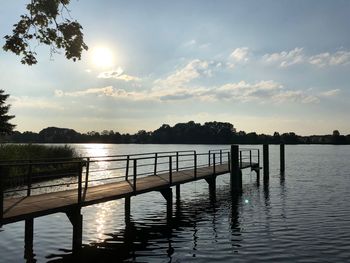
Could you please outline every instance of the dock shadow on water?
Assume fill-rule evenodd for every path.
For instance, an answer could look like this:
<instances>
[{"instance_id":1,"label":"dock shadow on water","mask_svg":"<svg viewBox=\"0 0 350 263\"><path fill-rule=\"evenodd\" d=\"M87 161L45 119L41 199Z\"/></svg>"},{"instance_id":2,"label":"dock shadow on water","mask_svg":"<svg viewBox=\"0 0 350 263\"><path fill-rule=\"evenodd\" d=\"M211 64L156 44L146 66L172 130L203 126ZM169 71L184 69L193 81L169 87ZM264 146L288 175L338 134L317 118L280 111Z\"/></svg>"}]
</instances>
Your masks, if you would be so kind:
<instances>
[{"instance_id":1,"label":"dock shadow on water","mask_svg":"<svg viewBox=\"0 0 350 263\"><path fill-rule=\"evenodd\" d=\"M226 185L219 188L217 194L210 192L198 194L195 199L178 200L174 205L173 215L171 219L166 219L166 212L157 215L153 215L142 221L134 221L131 214L130 218L125 218L125 227L112 233L105 233L106 238L102 241L85 245L80 250L75 252L64 250L60 253L48 255L46 258L48 262L163 262L174 262L196 260L196 257L201 256L202 245L209 246L211 242L220 242L220 233L218 233L217 224L223 224L217 218L223 210L227 213L232 236L240 237L240 226L239 213L242 196L238 194L231 196L230 191L230 187ZM232 238L232 247L240 247L238 238ZM203 234L211 236L205 239L201 239ZM187 255L182 259L182 255L185 250ZM203 233L204 229L208 233Z\"/></svg>"}]
</instances>

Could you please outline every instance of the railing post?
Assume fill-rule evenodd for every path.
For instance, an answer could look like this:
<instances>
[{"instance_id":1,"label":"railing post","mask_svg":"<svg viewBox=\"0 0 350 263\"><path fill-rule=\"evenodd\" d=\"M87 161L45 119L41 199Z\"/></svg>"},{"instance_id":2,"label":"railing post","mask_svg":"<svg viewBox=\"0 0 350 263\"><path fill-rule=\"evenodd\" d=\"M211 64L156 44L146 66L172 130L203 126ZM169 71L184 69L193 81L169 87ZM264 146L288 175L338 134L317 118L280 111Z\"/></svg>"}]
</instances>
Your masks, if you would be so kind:
<instances>
[{"instance_id":1,"label":"railing post","mask_svg":"<svg viewBox=\"0 0 350 263\"><path fill-rule=\"evenodd\" d=\"M222 150L220 150L220 166L222 163Z\"/></svg>"},{"instance_id":2,"label":"railing post","mask_svg":"<svg viewBox=\"0 0 350 263\"><path fill-rule=\"evenodd\" d=\"M258 149L258 167L260 170L260 149Z\"/></svg>"},{"instance_id":3,"label":"railing post","mask_svg":"<svg viewBox=\"0 0 350 263\"><path fill-rule=\"evenodd\" d=\"M216 172L216 157L214 152L213 154L213 173L215 176Z\"/></svg>"},{"instance_id":4,"label":"railing post","mask_svg":"<svg viewBox=\"0 0 350 263\"><path fill-rule=\"evenodd\" d=\"M283 173L285 172L285 146L284 144L280 144L280 172Z\"/></svg>"},{"instance_id":5,"label":"railing post","mask_svg":"<svg viewBox=\"0 0 350 263\"><path fill-rule=\"evenodd\" d=\"M171 186L172 182L172 156L169 156L169 183Z\"/></svg>"},{"instance_id":6,"label":"railing post","mask_svg":"<svg viewBox=\"0 0 350 263\"><path fill-rule=\"evenodd\" d=\"M154 168L154 175L156 175L157 171L157 165L158 153L155 153L155 157Z\"/></svg>"},{"instance_id":7,"label":"railing post","mask_svg":"<svg viewBox=\"0 0 350 263\"><path fill-rule=\"evenodd\" d=\"M27 179L27 196L30 196L31 194L32 177L32 162L30 159L29 164Z\"/></svg>"},{"instance_id":8,"label":"railing post","mask_svg":"<svg viewBox=\"0 0 350 263\"><path fill-rule=\"evenodd\" d=\"M135 193L136 191L136 185L137 169L137 159L134 159L133 162L133 189Z\"/></svg>"},{"instance_id":9,"label":"railing post","mask_svg":"<svg viewBox=\"0 0 350 263\"><path fill-rule=\"evenodd\" d=\"M178 173L179 169L179 152L176 152L176 170Z\"/></svg>"},{"instance_id":10,"label":"railing post","mask_svg":"<svg viewBox=\"0 0 350 263\"><path fill-rule=\"evenodd\" d=\"M263 167L264 175L264 179L269 179L269 146L268 144L264 144L263 147Z\"/></svg>"},{"instance_id":11,"label":"railing post","mask_svg":"<svg viewBox=\"0 0 350 263\"><path fill-rule=\"evenodd\" d=\"M4 171L3 166L0 165L0 227L2 224L4 208L4 177Z\"/></svg>"},{"instance_id":12,"label":"railing post","mask_svg":"<svg viewBox=\"0 0 350 263\"><path fill-rule=\"evenodd\" d=\"M197 155L195 150L194 152L194 177L196 180L197 176Z\"/></svg>"},{"instance_id":13,"label":"railing post","mask_svg":"<svg viewBox=\"0 0 350 263\"><path fill-rule=\"evenodd\" d=\"M241 170L239 166L239 146L237 145L231 145L231 155L230 153L231 159L230 161L231 165L230 176L231 194L234 194L242 191L242 175Z\"/></svg>"},{"instance_id":14,"label":"railing post","mask_svg":"<svg viewBox=\"0 0 350 263\"><path fill-rule=\"evenodd\" d=\"M239 160L240 158L239 162L240 164L240 168L242 168L242 151L239 151Z\"/></svg>"},{"instance_id":15,"label":"railing post","mask_svg":"<svg viewBox=\"0 0 350 263\"><path fill-rule=\"evenodd\" d=\"M252 150L249 150L249 156L250 164L250 168L252 165Z\"/></svg>"},{"instance_id":16,"label":"railing post","mask_svg":"<svg viewBox=\"0 0 350 263\"><path fill-rule=\"evenodd\" d=\"M231 171L230 162L230 152L227 152L228 158L228 171Z\"/></svg>"},{"instance_id":17,"label":"railing post","mask_svg":"<svg viewBox=\"0 0 350 263\"><path fill-rule=\"evenodd\" d=\"M128 155L127 154L126 167L125 180L128 181L129 170L129 166L130 156Z\"/></svg>"},{"instance_id":18,"label":"railing post","mask_svg":"<svg viewBox=\"0 0 350 263\"><path fill-rule=\"evenodd\" d=\"M86 164L85 179L85 192L87 188L88 187L89 175L90 158L91 157L87 157Z\"/></svg>"},{"instance_id":19,"label":"railing post","mask_svg":"<svg viewBox=\"0 0 350 263\"><path fill-rule=\"evenodd\" d=\"M81 204L82 200L82 161L81 161L77 164L79 165L78 170L78 204Z\"/></svg>"},{"instance_id":20,"label":"railing post","mask_svg":"<svg viewBox=\"0 0 350 263\"><path fill-rule=\"evenodd\" d=\"M211 151L209 149L208 154L208 165L210 168L211 164L211 157L210 159L211 155Z\"/></svg>"}]
</instances>

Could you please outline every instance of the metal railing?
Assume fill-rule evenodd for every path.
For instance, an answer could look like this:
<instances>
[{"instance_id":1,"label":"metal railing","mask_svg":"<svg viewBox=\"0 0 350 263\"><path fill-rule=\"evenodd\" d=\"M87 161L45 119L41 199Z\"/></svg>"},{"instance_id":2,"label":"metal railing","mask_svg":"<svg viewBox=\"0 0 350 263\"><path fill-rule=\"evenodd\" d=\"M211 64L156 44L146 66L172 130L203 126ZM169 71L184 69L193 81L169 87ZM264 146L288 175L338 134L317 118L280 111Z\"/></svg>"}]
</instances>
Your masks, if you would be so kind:
<instances>
[{"instance_id":1,"label":"metal railing","mask_svg":"<svg viewBox=\"0 0 350 263\"><path fill-rule=\"evenodd\" d=\"M50 192L69 190L77 190L77 202L82 203L84 193L89 187L97 185L116 182L127 181L131 184L133 191L137 192L137 180L142 177L163 175L168 176L168 180L170 187L173 183L173 173L187 170L192 171L196 180L199 168L211 167L214 175L217 173L218 165L227 165L227 171L230 171L230 149L217 149L202 153L198 153L195 151L173 151L105 156L73 158L69 159L19 160L4 162L0 162L0 220L3 216L3 206L4 198L16 196L28 196ZM239 163L241 168L243 164L251 165L254 163L260 165L260 153L259 149L243 149L239 151Z\"/></svg>"}]
</instances>

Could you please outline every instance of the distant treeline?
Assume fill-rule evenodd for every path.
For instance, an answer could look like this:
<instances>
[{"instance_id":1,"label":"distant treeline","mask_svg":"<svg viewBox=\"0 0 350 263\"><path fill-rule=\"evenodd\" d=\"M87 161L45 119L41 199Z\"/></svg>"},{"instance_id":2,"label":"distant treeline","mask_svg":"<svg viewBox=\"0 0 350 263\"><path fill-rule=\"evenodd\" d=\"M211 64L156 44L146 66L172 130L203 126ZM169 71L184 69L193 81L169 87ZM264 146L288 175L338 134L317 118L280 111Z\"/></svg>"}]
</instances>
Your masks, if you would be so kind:
<instances>
[{"instance_id":1,"label":"distant treeline","mask_svg":"<svg viewBox=\"0 0 350 263\"><path fill-rule=\"evenodd\" d=\"M38 133L32 132L20 132L16 131L2 139L7 142L22 143L137 143L146 144L150 143L159 144L266 144L278 144L282 143L289 144L350 144L350 135L340 135L339 131L335 130L331 134L325 135L299 136L292 132L280 134L276 131L273 135L259 134L253 132L247 133L243 131L237 132L232 123L222 122L207 122L202 124L192 121L185 123L179 123L173 126L164 124L159 128L153 131L149 131L141 130L134 134L122 134L113 130L99 132L93 131L81 134L72 129L51 127L45 128Z\"/></svg>"}]
</instances>

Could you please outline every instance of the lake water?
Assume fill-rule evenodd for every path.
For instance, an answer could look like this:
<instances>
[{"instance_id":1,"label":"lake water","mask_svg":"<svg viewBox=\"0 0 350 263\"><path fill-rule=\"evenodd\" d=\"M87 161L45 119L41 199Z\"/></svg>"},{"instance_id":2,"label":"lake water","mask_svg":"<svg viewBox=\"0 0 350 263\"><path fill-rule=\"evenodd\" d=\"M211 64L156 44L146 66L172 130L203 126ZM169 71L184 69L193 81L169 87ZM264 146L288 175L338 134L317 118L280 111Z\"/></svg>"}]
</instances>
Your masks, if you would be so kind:
<instances>
[{"instance_id":1,"label":"lake water","mask_svg":"<svg viewBox=\"0 0 350 263\"><path fill-rule=\"evenodd\" d=\"M247 170L243 171L243 194L235 198L230 196L229 174L218 176L216 200L210 199L206 181L200 181L181 185L181 202L177 206L174 201L173 218L170 224L166 222L166 202L159 192L154 192L137 196L131 199L131 223L126 226L124 215L124 200L122 199L83 208L83 249L74 259L71 252L72 227L65 214L59 213L34 219L34 258L30 258L27 262L222 262L350 262L350 146L287 145L286 150L286 172L284 177L279 174L279 146L270 146L270 179L267 185L261 176L259 184L256 179L256 174ZM82 156L105 155L192 149L203 152L224 146L198 145L137 145L79 144L74 146ZM25 262L24 255L24 221L0 227L0 262Z\"/></svg>"}]
</instances>

